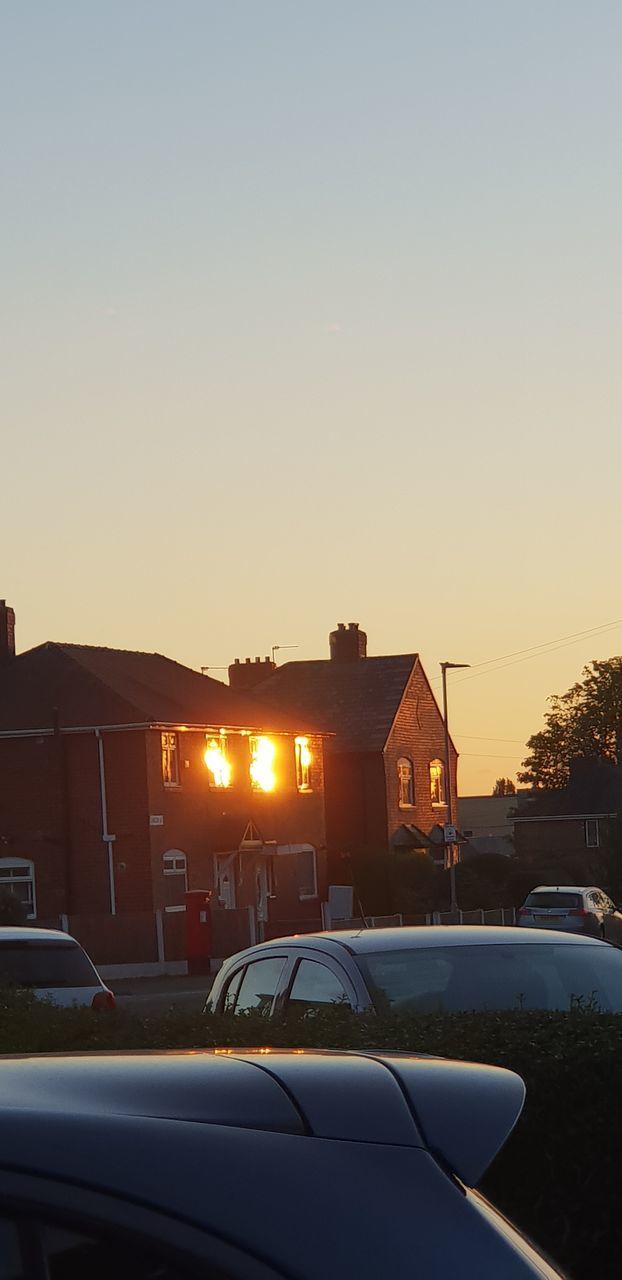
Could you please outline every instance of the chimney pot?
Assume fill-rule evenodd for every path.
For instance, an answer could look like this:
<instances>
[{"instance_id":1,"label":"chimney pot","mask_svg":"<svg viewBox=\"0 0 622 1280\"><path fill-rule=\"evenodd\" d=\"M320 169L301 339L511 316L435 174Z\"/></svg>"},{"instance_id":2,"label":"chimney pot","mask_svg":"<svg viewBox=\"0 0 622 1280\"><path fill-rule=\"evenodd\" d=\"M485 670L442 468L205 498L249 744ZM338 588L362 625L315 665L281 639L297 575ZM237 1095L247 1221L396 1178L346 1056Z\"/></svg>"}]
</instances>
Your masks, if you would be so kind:
<instances>
[{"instance_id":1,"label":"chimney pot","mask_svg":"<svg viewBox=\"0 0 622 1280\"><path fill-rule=\"evenodd\" d=\"M13 608L6 605L6 600L2 599L0 602L0 662L8 660L15 656L15 614Z\"/></svg>"}]
</instances>

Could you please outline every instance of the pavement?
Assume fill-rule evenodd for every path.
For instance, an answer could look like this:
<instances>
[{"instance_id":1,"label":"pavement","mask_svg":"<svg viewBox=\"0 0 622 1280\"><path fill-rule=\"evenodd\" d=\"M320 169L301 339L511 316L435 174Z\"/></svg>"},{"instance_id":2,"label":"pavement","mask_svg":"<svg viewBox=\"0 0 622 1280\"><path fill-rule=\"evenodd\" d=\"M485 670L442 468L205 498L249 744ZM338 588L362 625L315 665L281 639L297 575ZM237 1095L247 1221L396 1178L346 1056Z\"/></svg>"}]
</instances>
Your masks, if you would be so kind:
<instances>
[{"instance_id":1,"label":"pavement","mask_svg":"<svg viewBox=\"0 0 622 1280\"><path fill-rule=\"evenodd\" d=\"M110 980L109 985L116 995L117 1007L141 1015L165 1012L170 1009L188 1012L200 1012L213 981L213 975L178 975L172 976L162 975L150 978L126 978Z\"/></svg>"}]
</instances>

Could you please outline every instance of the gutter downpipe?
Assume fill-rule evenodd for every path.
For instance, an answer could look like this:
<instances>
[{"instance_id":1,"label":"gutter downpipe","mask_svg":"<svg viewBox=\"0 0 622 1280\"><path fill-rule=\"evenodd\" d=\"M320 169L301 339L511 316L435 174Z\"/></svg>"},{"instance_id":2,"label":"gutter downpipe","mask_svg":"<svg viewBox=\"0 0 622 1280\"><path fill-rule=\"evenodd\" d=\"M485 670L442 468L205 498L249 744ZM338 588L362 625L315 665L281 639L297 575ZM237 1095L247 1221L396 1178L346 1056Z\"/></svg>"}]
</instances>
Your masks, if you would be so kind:
<instances>
[{"instance_id":1,"label":"gutter downpipe","mask_svg":"<svg viewBox=\"0 0 622 1280\"><path fill-rule=\"evenodd\" d=\"M104 750L103 740L100 728L94 730L98 748L99 775L102 819L102 840L106 846L107 850L108 876L109 886L110 908L111 915L116 915L116 900L113 855L113 847L116 837L108 832L108 821Z\"/></svg>"}]
</instances>

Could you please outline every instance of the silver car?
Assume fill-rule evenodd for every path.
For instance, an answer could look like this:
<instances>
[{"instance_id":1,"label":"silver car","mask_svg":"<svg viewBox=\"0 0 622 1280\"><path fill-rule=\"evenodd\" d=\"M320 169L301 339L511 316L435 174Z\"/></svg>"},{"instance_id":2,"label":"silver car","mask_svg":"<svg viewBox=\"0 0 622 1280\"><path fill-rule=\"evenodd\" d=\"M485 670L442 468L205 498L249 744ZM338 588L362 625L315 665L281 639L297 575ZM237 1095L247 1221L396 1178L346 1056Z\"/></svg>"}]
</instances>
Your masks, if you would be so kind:
<instances>
[{"instance_id":1,"label":"silver car","mask_svg":"<svg viewBox=\"0 0 622 1280\"><path fill-rule=\"evenodd\" d=\"M519 926L553 929L587 935L622 944L622 915L613 902L603 890L595 886L561 886L541 885L530 892L518 912L517 922Z\"/></svg>"},{"instance_id":2,"label":"silver car","mask_svg":"<svg viewBox=\"0 0 622 1280\"><path fill-rule=\"evenodd\" d=\"M337 931L283 938L260 944L227 960L216 976L204 1012L239 1015L255 1011L267 1016L308 1015L337 1003L361 1013L496 1010L567 1010L583 1004L602 1012L622 1012L622 951L599 940L546 930L477 926L435 926Z\"/></svg>"}]
</instances>

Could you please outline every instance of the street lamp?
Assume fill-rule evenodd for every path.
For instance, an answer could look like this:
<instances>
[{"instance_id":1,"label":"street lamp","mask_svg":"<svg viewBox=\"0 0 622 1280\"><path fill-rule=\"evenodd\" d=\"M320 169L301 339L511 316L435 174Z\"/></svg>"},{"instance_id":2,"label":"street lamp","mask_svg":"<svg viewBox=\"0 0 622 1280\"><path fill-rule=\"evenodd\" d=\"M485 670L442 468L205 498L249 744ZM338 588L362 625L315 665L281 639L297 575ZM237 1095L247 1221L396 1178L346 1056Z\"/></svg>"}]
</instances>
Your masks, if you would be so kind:
<instances>
[{"instance_id":1,"label":"street lamp","mask_svg":"<svg viewBox=\"0 0 622 1280\"><path fill-rule=\"evenodd\" d=\"M445 764L447 777L448 819L448 825L452 828L454 824L453 809L452 784L449 726L448 721L447 692L447 670L468 668L470 664L447 662L440 662L442 677L444 733L445 737ZM455 842L446 846L449 854L450 884L450 911L455 912L458 908L456 894L455 871Z\"/></svg>"}]
</instances>

